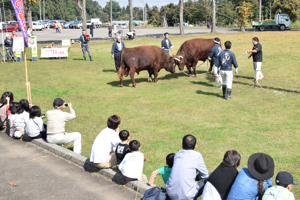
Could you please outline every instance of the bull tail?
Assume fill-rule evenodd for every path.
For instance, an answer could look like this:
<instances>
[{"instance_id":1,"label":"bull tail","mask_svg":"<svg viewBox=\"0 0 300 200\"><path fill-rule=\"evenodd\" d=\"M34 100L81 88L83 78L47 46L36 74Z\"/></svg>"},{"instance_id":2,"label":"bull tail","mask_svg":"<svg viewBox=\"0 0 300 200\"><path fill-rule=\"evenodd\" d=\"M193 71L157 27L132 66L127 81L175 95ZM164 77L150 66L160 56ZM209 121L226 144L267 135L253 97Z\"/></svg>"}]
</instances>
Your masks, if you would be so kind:
<instances>
[{"instance_id":1,"label":"bull tail","mask_svg":"<svg viewBox=\"0 0 300 200\"><path fill-rule=\"evenodd\" d=\"M123 77L124 73L125 69L124 71L125 67L125 64L123 62L123 58L122 53L123 55L123 49L119 54L119 58L118 58L120 62L118 63L120 64L118 74L119 79L121 79Z\"/></svg>"}]
</instances>

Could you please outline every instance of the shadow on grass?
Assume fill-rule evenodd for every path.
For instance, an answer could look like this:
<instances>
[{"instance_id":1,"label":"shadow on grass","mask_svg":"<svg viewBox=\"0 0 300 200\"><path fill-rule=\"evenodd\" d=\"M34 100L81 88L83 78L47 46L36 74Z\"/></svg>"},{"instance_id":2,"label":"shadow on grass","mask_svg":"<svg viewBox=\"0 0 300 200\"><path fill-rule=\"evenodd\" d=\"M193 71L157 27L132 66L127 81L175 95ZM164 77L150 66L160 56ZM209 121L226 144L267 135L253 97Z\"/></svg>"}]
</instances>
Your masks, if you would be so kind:
<instances>
[{"instance_id":1,"label":"shadow on grass","mask_svg":"<svg viewBox=\"0 0 300 200\"><path fill-rule=\"evenodd\" d=\"M211 96L215 96L221 98L223 98L222 94L221 96L221 91L220 94L210 92L200 91L202 90L197 90L196 93L199 94L207 95Z\"/></svg>"},{"instance_id":2,"label":"shadow on grass","mask_svg":"<svg viewBox=\"0 0 300 200\"><path fill-rule=\"evenodd\" d=\"M238 75L235 75L235 78L239 79L240 78L248 79L252 79L253 81L254 77L250 77Z\"/></svg>"},{"instance_id":3,"label":"shadow on grass","mask_svg":"<svg viewBox=\"0 0 300 200\"><path fill-rule=\"evenodd\" d=\"M84 58L74 58L71 60L80 60L84 61Z\"/></svg>"},{"instance_id":4,"label":"shadow on grass","mask_svg":"<svg viewBox=\"0 0 300 200\"><path fill-rule=\"evenodd\" d=\"M190 81L191 83L200 85L212 87L212 85L206 82L198 81Z\"/></svg>"},{"instance_id":5,"label":"shadow on grass","mask_svg":"<svg viewBox=\"0 0 300 200\"><path fill-rule=\"evenodd\" d=\"M124 79L124 77L123 77L123 86L132 86L132 82L130 78L126 77L127 79ZM120 81L121 80L117 80L117 81L108 82L107 84L112 86L115 87L119 87ZM143 82L148 82L148 79L146 78L137 78L139 79L134 79L136 83L137 84Z\"/></svg>"},{"instance_id":6,"label":"shadow on grass","mask_svg":"<svg viewBox=\"0 0 300 200\"><path fill-rule=\"evenodd\" d=\"M185 74L181 73L175 73L171 74L172 73L168 74L163 77L159 77L159 73L158 76L158 80L163 80L168 79L166 80L174 79L178 79L178 77L182 77L187 76ZM155 79L153 77L155 76L152 76L152 79Z\"/></svg>"},{"instance_id":7,"label":"shadow on grass","mask_svg":"<svg viewBox=\"0 0 300 200\"><path fill-rule=\"evenodd\" d=\"M101 71L106 72L115 72L116 74L116 70L114 69L105 69Z\"/></svg>"},{"instance_id":8,"label":"shadow on grass","mask_svg":"<svg viewBox=\"0 0 300 200\"><path fill-rule=\"evenodd\" d=\"M276 90L285 92L292 93L300 94L300 89L299 91L295 90L291 90L282 88L271 87L265 86L260 83L261 87L262 87L267 90ZM251 84L247 83L246 83L238 81L233 81L233 83L235 83L249 86L249 87L253 86L253 82L249 83Z\"/></svg>"}]
</instances>

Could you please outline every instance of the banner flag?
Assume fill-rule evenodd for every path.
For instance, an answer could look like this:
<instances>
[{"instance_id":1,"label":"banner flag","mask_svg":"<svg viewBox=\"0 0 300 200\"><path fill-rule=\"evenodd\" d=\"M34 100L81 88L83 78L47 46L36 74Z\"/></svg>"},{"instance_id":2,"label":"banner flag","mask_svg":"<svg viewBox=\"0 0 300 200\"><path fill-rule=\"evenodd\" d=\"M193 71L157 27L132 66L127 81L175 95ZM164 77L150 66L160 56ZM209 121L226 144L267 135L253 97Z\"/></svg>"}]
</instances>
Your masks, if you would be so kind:
<instances>
[{"instance_id":1,"label":"banner flag","mask_svg":"<svg viewBox=\"0 0 300 200\"><path fill-rule=\"evenodd\" d=\"M27 30L25 18L24 7L23 0L11 0L12 5L14 8L17 20L18 20L19 26L22 32L23 36L25 40L25 44L27 48L28 46L28 41Z\"/></svg>"}]
</instances>

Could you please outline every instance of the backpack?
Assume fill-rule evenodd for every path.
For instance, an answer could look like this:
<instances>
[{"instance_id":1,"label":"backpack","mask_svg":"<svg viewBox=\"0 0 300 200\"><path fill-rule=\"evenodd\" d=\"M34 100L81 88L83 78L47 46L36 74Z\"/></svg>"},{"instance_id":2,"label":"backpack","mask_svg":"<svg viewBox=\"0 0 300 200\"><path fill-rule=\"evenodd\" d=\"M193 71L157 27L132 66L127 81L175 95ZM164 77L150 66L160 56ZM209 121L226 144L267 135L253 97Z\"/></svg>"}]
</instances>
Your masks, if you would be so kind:
<instances>
[{"instance_id":1,"label":"backpack","mask_svg":"<svg viewBox=\"0 0 300 200\"><path fill-rule=\"evenodd\" d=\"M166 190L164 188L158 187L155 187L151 188L145 191L144 195L142 199L143 200L166 200L167 196L166 194Z\"/></svg>"},{"instance_id":2,"label":"backpack","mask_svg":"<svg viewBox=\"0 0 300 200\"><path fill-rule=\"evenodd\" d=\"M8 119L8 115L4 121L3 122L0 117L0 129L1 131L3 128L4 122ZM4 105L3 103L0 107L1 109Z\"/></svg>"}]
</instances>

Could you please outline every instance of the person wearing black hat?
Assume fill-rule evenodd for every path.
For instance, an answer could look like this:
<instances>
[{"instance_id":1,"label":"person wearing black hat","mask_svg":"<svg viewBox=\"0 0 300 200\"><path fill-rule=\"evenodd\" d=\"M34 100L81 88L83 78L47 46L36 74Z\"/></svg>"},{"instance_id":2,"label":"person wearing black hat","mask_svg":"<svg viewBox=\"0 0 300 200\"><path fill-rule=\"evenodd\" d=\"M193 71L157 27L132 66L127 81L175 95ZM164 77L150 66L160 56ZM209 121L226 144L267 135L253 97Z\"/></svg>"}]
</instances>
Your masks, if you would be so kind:
<instances>
[{"instance_id":1,"label":"person wearing black hat","mask_svg":"<svg viewBox=\"0 0 300 200\"><path fill-rule=\"evenodd\" d=\"M53 110L51 110L47 111L46 115L47 119L47 142L62 145L67 143L74 142L73 147L73 151L78 154L82 153L81 152L81 135L79 132L67 133L65 131L65 123L76 118L76 115L71 103L69 103L65 104L64 100L60 98L56 98L53 103ZM67 106L70 110L70 113L65 112L61 111Z\"/></svg>"},{"instance_id":2,"label":"person wearing black hat","mask_svg":"<svg viewBox=\"0 0 300 200\"><path fill-rule=\"evenodd\" d=\"M165 33L164 36L166 37L162 40L161 44L161 48L166 52L169 54L169 49L171 49L174 54L174 52L173 47L171 41L167 38L169 37L169 33Z\"/></svg>"},{"instance_id":3,"label":"person wearing black hat","mask_svg":"<svg viewBox=\"0 0 300 200\"><path fill-rule=\"evenodd\" d=\"M228 195L227 200L261 200L263 196L264 191L273 186L272 185L272 178L274 174L274 169L275 167L273 159L269 155L262 153L257 153L250 156L248 160L248 168L242 168L234 182Z\"/></svg>"},{"instance_id":4,"label":"person wearing black hat","mask_svg":"<svg viewBox=\"0 0 300 200\"><path fill-rule=\"evenodd\" d=\"M214 40L215 45L212 49L210 53L208 58L209 60L213 59L214 63L214 71L215 79L215 83L214 87L218 87L219 81L222 85L222 78L218 72L218 68L219 56L220 54L223 50L220 44L220 39L218 37L214 38Z\"/></svg>"},{"instance_id":5,"label":"person wearing black hat","mask_svg":"<svg viewBox=\"0 0 300 200\"><path fill-rule=\"evenodd\" d=\"M293 193L291 192L290 192L292 188L292 185L297 185L299 184L295 183L294 184L293 177L290 173L285 171L282 171L278 173L276 177L276 186L274 186L266 190L265 194L264 192L263 200L274 200L278 199L283 200L294 200L295 198Z\"/></svg>"}]
</instances>

